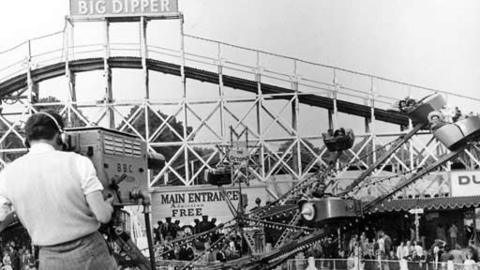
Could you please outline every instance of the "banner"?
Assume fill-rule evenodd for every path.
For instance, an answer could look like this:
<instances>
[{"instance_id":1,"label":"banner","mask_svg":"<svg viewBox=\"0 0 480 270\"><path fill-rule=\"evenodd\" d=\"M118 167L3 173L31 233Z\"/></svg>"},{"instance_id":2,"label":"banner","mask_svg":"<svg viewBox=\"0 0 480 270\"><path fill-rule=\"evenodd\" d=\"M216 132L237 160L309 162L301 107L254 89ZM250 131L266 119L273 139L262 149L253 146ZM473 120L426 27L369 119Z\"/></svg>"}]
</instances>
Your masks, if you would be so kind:
<instances>
[{"instance_id":1,"label":"banner","mask_svg":"<svg viewBox=\"0 0 480 270\"><path fill-rule=\"evenodd\" d=\"M152 220L155 224L159 220L165 220L166 217L172 217L172 220L179 220L184 225L189 225L194 224L194 219L201 219L203 215L208 215L209 219L216 218L218 223L225 222L231 220L233 216L227 205L225 198L216 186L206 185L200 186L166 187L152 193ZM247 211L256 206L255 203L256 198L260 198L262 207L268 199L265 185L251 187L242 186L242 193L247 194ZM225 188L226 194L236 208L239 202L240 194L238 186L235 187Z\"/></svg>"},{"instance_id":2,"label":"banner","mask_svg":"<svg viewBox=\"0 0 480 270\"><path fill-rule=\"evenodd\" d=\"M114 17L137 17L141 16L154 17L158 17L176 14L178 13L178 0L70 0L70 16L75 19L88 19Z\"/></svg>"},{"instance_id":3,"label":"banner","mask_svg":"<svg viewBox=\"0 0 480 270\"><path fill-rule=\"evenodd\" d=\"M450 179L451 181L451 197L472 196L480 196L480 171L452 171Z\"/></svg>"}]
</instances>

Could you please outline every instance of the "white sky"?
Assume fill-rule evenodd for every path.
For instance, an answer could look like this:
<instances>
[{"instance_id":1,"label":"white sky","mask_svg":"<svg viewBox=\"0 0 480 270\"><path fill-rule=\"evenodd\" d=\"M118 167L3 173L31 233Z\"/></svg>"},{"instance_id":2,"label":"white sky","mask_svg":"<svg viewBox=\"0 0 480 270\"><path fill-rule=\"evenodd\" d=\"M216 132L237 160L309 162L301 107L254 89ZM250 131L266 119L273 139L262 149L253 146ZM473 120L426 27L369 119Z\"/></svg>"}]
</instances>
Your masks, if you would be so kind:
<instances>
[{"instance_id":1,"label":"white sky","mask_svg":"<svg viewBox=\"0 0 480 270\"><path fill-rule=\"evenodd\" d=\"M338 66L441 89L476 94L480 79L480 2L473 0L458 1L374 0L355 1L337 0L333 1L315 0L292 1L288 0L179 0L180 9L185 13L185 31L188 33L302 58L314 61ZM33 1L3 1L0 11L0 51L32 37L53 32L63 27L63 18L68 12L68 0Z\"/></svg>"},{"instance_id":2,"label":"white sky","mask_svg":"<svg viewBox=\"0 0 480 270\"><path fill-rule=\"evenodd\" d=\"M477 87L480 83L480 1L472 0L459 1L377 0L352 1L342 0L305 0L301 1L283 0L179 0L180 9L185 15L185 29L186 33L300 58L312 61L378 75L411 83L476 97L480 97ZM10 47L29 38L61 30L64 24L64 16L68 14L68 0L32 1L18 1L4 1L0 10L0 51Z\"/></svg>"}]
</instances>

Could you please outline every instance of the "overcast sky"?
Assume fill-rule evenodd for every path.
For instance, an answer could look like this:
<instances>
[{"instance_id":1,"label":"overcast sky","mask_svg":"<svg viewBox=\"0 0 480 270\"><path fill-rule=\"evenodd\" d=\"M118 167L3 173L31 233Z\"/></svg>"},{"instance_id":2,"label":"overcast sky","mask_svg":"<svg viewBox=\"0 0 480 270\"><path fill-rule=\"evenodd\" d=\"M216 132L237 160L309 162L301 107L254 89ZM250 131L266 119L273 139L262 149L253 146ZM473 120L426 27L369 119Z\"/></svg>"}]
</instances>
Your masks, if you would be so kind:
<instances>
[{"instance_id":1,"label":"overcast sky","mask_svg":"<svg viewBox=\"0 0 480 270\"><path fill-rule=\"evenodd\" d=\"M179 0L180 9L185 13L185 32L192 34L208 37L250 47L258 48L319 62L389 77L431 87L474 94L480 81L480 2L475 0L455 1L377 0L352 1L340 0L331 1L313 0L294 1L288 0ZM49 33L63 28L63 18L68 12L68 0L32 1L19 1L3 1L0 11L0 49L5 49L34 36Z\"/></svg>"},{"instance_id":2,"label":"overcast sky","mask_svg":"<svg viewBox=\"0 0 480 270\"><path fill-rule=\"evenodd\" d=\"M296 57L320 63L342 67L437 89L479 97L480 69L480 1L472 0L459 1L375 0L352 1L342 0L306 0L300 1L280 0L179 0L180 9L185 15L185 33L210 38L244 46ZM68 14L68 1L62 0L32 1L4 1L0 10L0 51L32 37L50 33L62 29L64 24L64 16Z\"/></svg>"}]
</instances>

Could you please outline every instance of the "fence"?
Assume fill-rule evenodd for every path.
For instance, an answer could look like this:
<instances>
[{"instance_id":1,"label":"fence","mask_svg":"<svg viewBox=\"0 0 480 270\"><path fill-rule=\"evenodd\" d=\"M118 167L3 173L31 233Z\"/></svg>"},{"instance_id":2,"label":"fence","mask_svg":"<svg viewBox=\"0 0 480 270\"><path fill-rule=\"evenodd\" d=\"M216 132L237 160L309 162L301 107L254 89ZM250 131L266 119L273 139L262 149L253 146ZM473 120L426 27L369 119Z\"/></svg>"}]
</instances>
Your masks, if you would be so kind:
<instances>
[{"instance_id":1,"label":"fence","mask_svg":"<svg viewBox=\"0 0 480 270\"><path fill-rule=\"evenodd\" d=\"M466 265L462 263L454 263L453 261L443 262L427 262L424 260L416 261L382 260L370 260L354 258L347 259L314 259L314 265L317 270L480 270L480 264ZM286 270L303 270L310 266L308 259L291 259L286 262ZM400 266L403 262L404 266ZM307 269L313 269L312 267Z\"/></svg>"}]
</instances>

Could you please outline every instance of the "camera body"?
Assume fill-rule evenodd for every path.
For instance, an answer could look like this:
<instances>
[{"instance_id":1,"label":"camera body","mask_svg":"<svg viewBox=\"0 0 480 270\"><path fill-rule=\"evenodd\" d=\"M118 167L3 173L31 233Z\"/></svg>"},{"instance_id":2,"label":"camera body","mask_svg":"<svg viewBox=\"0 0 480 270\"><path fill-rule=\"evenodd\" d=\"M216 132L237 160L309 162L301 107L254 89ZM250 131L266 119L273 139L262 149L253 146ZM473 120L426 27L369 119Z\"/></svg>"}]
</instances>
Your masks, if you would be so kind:
<instances>
[{"instance_id":1,"label":"camera body","mask_svg":"<svg viewBox=\"0 0 480 270\"><path fill-rule=\"evenodd\" d=\"M100 127L86 127L84 128L74 128L65 130L67 143L66 148L67 151L72 151L90 158L97 172L97 175L104 188L104 197L114 196L114 205L135 205L140 204L139 194L148 190L148 155L146 143L134 135Z\"/></svg>"}]
</instances>

